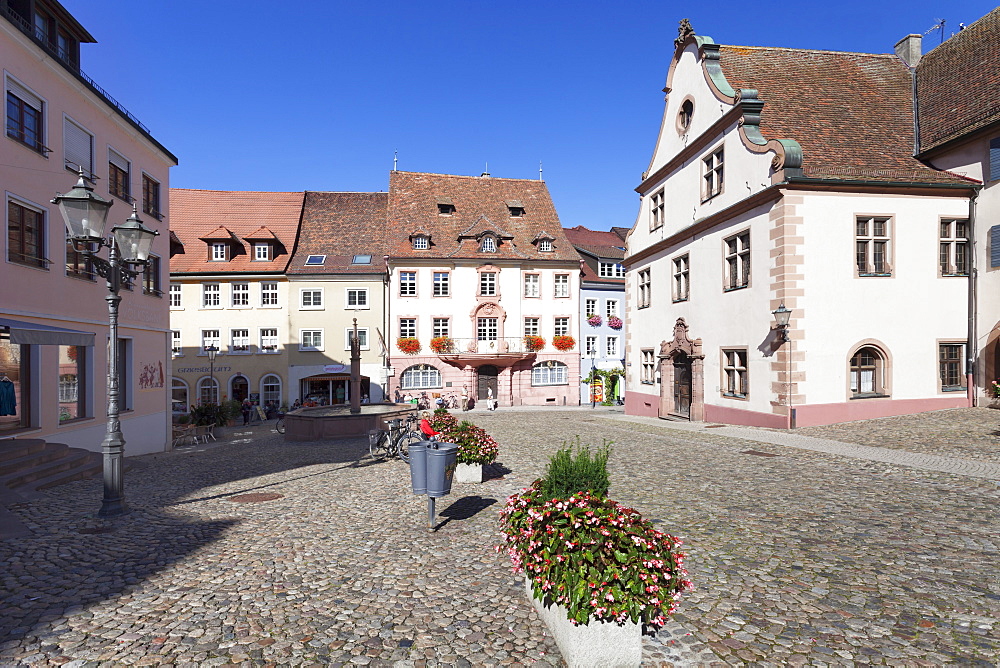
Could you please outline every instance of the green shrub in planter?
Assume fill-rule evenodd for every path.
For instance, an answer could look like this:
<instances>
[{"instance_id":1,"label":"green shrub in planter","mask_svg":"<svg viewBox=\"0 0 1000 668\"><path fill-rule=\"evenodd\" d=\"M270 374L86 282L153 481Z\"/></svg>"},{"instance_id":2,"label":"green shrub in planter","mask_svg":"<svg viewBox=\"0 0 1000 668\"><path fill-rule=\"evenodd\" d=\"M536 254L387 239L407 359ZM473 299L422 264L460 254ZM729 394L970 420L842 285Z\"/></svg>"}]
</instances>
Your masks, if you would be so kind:
<instances>
[{"instance_id":1,"label":"green shrub in planter","mask_svg":"<svg viewBox=\"0 0 1000 668\"><path fill-rule=\"evenodd\" d=\"M605 441L600 449L591 457L589 446L581 445L578 437L574 445L564 445L550 460L546 474L542 480L541 493L548 498L564 498L578 492L588 491L595 496L606 496L610 485L607 469L607 461L610 454L611 443Z\"/></svg>"},{"instance_id":2,"label":"green shrub in planter","mask_svg":"<svg viewBox=\"0 0 1000 668\"><path fill-rule=\"evenodd\" d=\"M496 441L489 436L485 430L467 421L460 422L444 409L437 409L434 414L431 421L431 425L436 431L441 432L440 441L458 444L457 463L462 464L491 464L497 459L499 449Z\"/></svg>"}]
</instances>

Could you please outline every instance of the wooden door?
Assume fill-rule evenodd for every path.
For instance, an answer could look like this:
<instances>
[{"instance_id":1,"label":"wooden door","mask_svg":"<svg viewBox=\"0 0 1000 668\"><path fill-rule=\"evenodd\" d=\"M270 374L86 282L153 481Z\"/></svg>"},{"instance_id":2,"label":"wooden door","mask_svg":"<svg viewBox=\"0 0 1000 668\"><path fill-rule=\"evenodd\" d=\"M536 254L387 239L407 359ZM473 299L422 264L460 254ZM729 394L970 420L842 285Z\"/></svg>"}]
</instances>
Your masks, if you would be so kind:
<instances>
[{"instance_id":1,"label":"wooden door","mask_svg":"<svg viewBox=\"0 0 1000 668\"><path fill-rule=\"evenodd\" d=\"M494 399L498 398L498 368L491 365L485 365L478 368L477 401L485 401L489 394L488 390L492 390L492 395Z\"/></svg>"},{"instance_id":2,"label":"wooden door","mask_svg":"<svg viewBox=\"0 0 1000 668\"><path fill-rule=\"evenodd\" d=\"M674 414L685 418L690 419L692 390L692 379L691 360L685 355L678 355L673 362L673 369L674 381L673 385L674 403Z\"/></svg>"}]
</instances>

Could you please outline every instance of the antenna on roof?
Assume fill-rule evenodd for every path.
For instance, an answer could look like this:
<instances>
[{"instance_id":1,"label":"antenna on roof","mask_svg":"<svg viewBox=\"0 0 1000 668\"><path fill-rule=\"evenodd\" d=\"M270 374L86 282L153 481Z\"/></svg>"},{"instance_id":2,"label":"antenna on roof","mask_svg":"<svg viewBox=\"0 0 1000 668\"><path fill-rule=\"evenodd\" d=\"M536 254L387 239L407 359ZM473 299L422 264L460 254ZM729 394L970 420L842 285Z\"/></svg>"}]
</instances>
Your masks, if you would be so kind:
<instances>
[{"instance_id":1,"label":"antenna on roof","mask_svg":"<svg viewBox=\"0 0 1000 668\"><path fill-rule=\"evenodd\" d=\"M540 161L539 164L539 181L543 181L543 174L542 161Z\"/></svg>"},{"instance_id":2,"label":"antenna on roof","mask_svg":"<svg viewBox=\"0 0 1000 668\"><path fill-rule=\"evenodd\" d=\"M936 23L923 34L927 35L931 33L937 29L940 33L940 37L941 43L943 43L944 35L944 27L947 19L935 19Z\"/></svg>"},{"instance_id":3,"label":"antenna on roof","mask_svg":"<svg viewBox=\"0 0 1000 668\"><path fill-rule=\"evenodd\" d=\"M488 161L486 161L485 164L485 170L481 175L481 177L490 177L490 175L488 167Z\"/></svg>"},{"instance_id":4,"label":"antenna on roof","mask_svg":"<svg viewBox=\"0 0 1000 668\"><path fill-rule=\"evenodd\" d=\"M394 150L393 171L397 171L398 155L398 150Z\"/></svg>"}]
</instances>

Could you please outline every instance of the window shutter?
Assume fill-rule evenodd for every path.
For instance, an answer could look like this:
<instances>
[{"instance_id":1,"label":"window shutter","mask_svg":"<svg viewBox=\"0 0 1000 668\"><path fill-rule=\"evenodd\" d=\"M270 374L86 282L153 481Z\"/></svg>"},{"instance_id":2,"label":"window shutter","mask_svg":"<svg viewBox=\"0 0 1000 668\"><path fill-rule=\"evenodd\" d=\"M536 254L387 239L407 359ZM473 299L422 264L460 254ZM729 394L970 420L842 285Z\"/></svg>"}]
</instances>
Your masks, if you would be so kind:
<instances>
[{"instance_id":1,"label":"window shutter","mask_svg":"<svg viewBox=\"0 0 1000 668\"><path fill-rule=\"evenodd\" d=\"M129 161L118 153L112 149L109 149L109 162L125 172L129 174Z\"/></svg>"},{"instance_id":2,"label":"window shutter","mask_svg":"<svg viewBox=\"0 0 1000 668\"><path fill-rule=\"evenodd\" d=\"M40 112L42 111L42 100L37 96L12 79L7 78L7 90L27 104Z\"/></svg>"},{"instance_id":3,"label":"window shutter","mask_svg":"<svg viewBox=\"0 0 1000 668\"><path fill-rule=\"evenodd\" d=\"M990 227L990 267L1000 267L1000 225Z\"/></svg>"},{"instance_id":4,"label":"window shutter","mask_svg":"<svg viewBox=\"0 0 1000 668\"><path fill-rule=\"evenodd\" d=\"M1000 180L1000 137L990 140L989 155L989 180Z\"/></svg>"},{"instance_id":5,"label":"window shutter","mask_svg":"<svg viewBox=\"0 0 1000 668\"><path fill-rule=\"evenodd\" d=\"M93 172L93 137L85 130L68 119L64 119L64 155L66 162L74 168L82 167L87 176L91 176Z\"/></svg>"}]
</instances>

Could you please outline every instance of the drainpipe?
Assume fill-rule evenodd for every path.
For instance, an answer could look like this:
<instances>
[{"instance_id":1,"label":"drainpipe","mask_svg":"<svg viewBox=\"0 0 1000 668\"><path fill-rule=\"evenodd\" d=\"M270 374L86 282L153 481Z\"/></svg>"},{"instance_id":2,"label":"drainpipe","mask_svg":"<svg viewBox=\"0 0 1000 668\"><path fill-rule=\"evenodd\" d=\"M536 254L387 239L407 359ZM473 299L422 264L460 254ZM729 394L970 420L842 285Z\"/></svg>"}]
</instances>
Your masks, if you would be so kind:
<instances>
[{"instance_id":1,"label":"drainpipe","mask_svg":"<svg viewBox=\"0 0 1000 668\"><path fill-rule=\"evenodd\" d=\"M383 339L385 346L385 354L383 358L383 369L387 372L390 364L390 333L388 328L388 324L390 319L390 307L391 303L390 299L389 290L391 279L391 272L389 266L389 255L384 255L385 271L383 281ZM387 373L383 387L383 401L389 400L390 396L389 389L390 381Z\"/></svg>"},{"instance_id":2,"label":"drainpipe","mask_svg":"<svg viewBox=\"0 0 1000 668\"><path fill-rule=\"evenodd\" d=\"M969 220L967 228L969 250L968 255L970 264L968 278L968 319L966 372L968 405L972 407L976 405L977 386L975 380L976 359L978 359L977 340L977 281L978 271L975 260L976 256L975 234L976 216L976 203L979 193L978 187L973 192L969 199Z\"/></svg>"}]
</instances>

